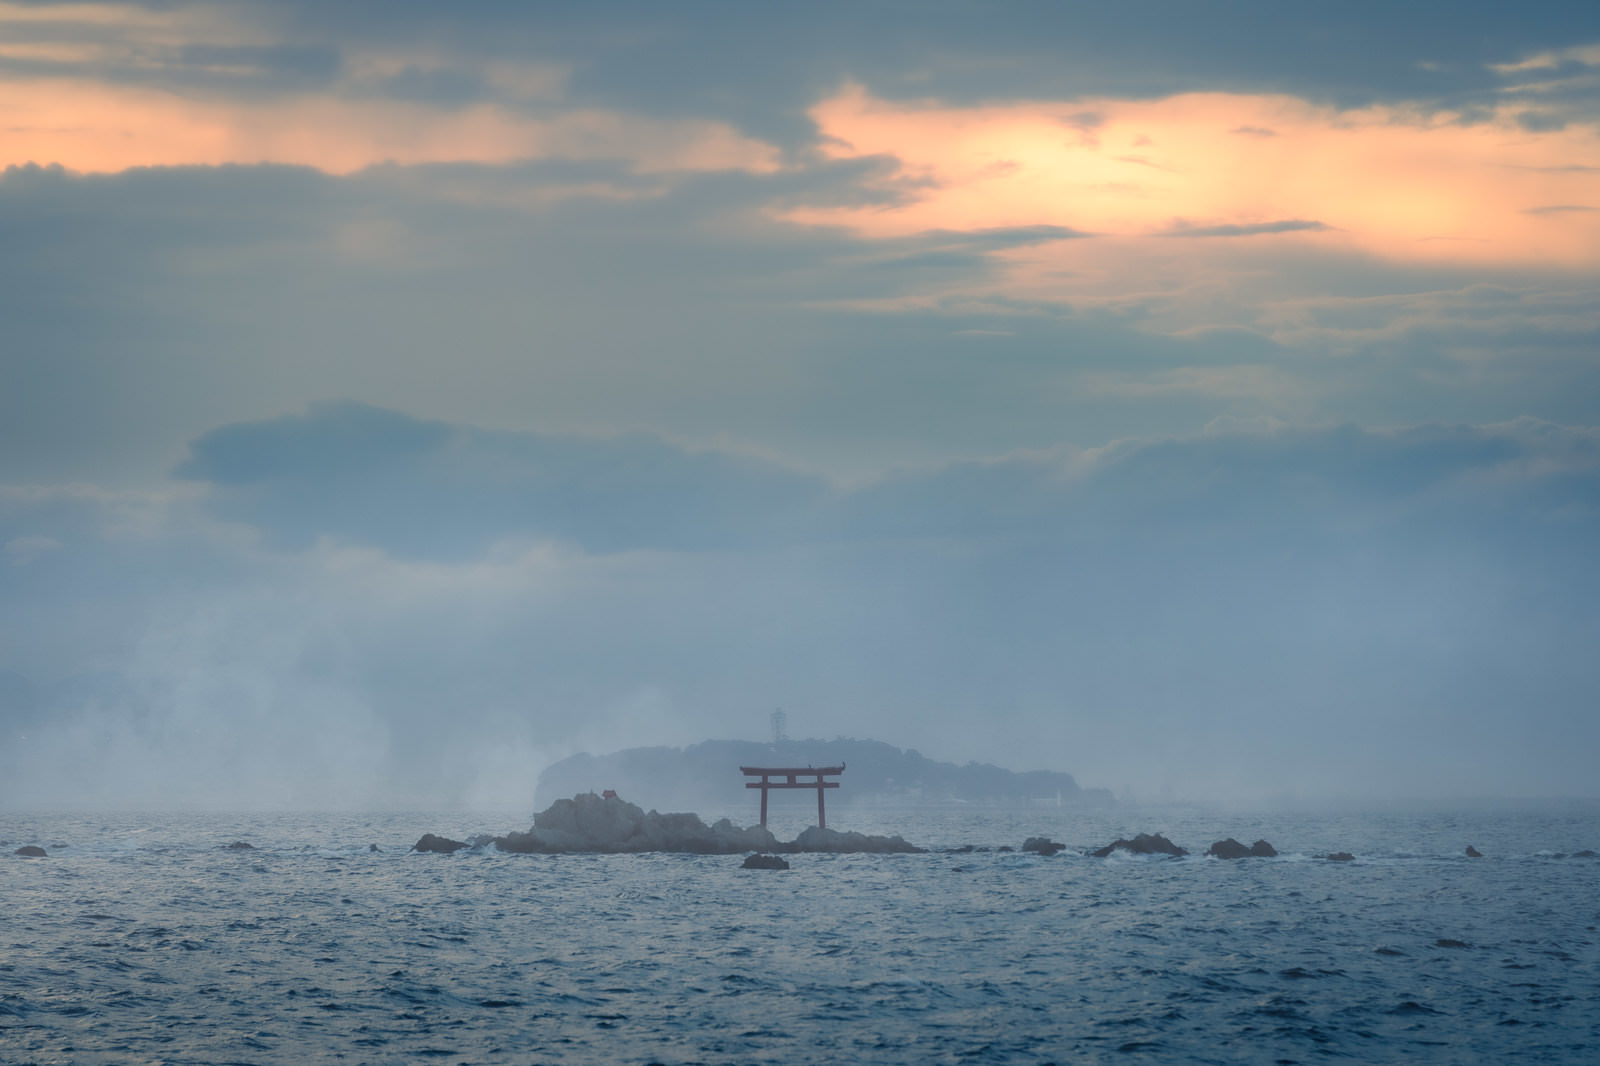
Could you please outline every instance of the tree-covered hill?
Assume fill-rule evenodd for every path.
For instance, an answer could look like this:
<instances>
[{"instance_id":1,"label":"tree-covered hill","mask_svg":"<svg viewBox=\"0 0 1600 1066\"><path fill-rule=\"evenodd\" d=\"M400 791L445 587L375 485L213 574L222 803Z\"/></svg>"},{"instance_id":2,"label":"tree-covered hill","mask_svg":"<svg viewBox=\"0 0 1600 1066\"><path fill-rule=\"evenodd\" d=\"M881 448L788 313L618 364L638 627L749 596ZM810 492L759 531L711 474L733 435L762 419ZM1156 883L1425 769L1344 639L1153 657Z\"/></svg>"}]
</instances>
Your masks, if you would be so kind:
<instances>
[{"instance_id":1,"label":"tree-covered hill","mask_svg":"<svg viewBox=\"0 0 1600 1066\"><path fill-rule=\"evenodd\" d=\"M961 765L931 760L914 750L898 748L880 741L839 738L832 740L786 740L776 743L715 739L683 748L657 747L627 749L603 756L579 754L555 763L541 774L535 790L535 807L541 809L559 798L611 789L646 808L693 810L757 809L756 793L747 790L740 766L793 767L846 765L839 790L829 790L828 806L862 803L946 804L957 803L1003 806L1055 805L1106 805L1115 801L1106 789L1081 789L1070 773L1044 770L1016 772L976 761Z\"/></svg>"}]
</instances>

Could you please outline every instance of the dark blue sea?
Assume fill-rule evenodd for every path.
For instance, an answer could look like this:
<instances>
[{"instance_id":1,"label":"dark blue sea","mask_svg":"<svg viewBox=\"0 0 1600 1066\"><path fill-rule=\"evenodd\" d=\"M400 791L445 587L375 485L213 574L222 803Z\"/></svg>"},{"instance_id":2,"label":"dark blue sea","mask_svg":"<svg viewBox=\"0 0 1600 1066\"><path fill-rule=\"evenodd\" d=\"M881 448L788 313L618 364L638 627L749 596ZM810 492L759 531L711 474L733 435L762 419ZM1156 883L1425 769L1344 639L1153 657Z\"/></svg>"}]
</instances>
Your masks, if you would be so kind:
<instances>
[{"instance_id":1,"label":"dark blue sea","mask_svg":"<svg viewBox=\"0 0 1600 1066\"><path fill-rule=\"evenodd\" d=\"M407 849L426 830L461 838L528 827L524 815L0 815L0 1061L7 1063L575 1063L1600 1062L1600 861L1571 854L1600 847L1600 819L1591 807L1470 813L1246 814L1187 809L983 811L844 809L829 812L834 828L897 833L933 851L921 855L791 856L791 871L743 871L740 856L416 854ZM1198 854L1219 838L1269 839L1282 854L1271 859L1087 857L1081 852L1138 832L1161 832ZM1055 856L939 848L1017 846L1037 834L1070 846ZM46 859L14 857L24 843L45 847ZM793 825L773 825L786 838L805 826L801 803ZM1337 850L1356 854L1348 864L1313 857Z\"/></svg>"}]
</instances>

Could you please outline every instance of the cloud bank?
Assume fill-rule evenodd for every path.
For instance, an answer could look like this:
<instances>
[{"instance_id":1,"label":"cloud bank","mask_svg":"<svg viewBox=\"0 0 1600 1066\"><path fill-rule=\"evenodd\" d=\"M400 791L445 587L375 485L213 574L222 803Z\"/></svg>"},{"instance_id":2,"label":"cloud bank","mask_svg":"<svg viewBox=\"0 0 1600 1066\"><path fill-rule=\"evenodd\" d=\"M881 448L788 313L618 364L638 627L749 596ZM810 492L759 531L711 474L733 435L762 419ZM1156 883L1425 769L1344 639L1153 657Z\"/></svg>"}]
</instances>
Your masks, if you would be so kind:
<instances>
[{"instance_id":1,"label":"cloud bank","mask_svg":"<svg viewBox=\"0 0 1600 1066\"><path fill-rule=\"evenodd\" d=\"M852 489L741 456L691 451L657 438L590 439L477 430L350 403L328 403L294 416L220 428L195 440L180 472L194 490L166 500L14 494L5 500L5 630L46 648L72 628L104 669L12 709L8 801L118 785L157 804L225 794L243 803L319 797L329 802L514 802L542 760L584 748L758 734L773 704L809 733L913 736L930 756L1068 766L1086 782L1149 797L1169 791L1225 798L1582 792L1588 734L1597 574L1589 547L1600 530L1600 440L1593 432L1534 422L1379 433L1350 427L1223 429L1203 436L1008 456L905 472ZM247 755L259 774L223 774Z\"/></svg>"}]
</instances>

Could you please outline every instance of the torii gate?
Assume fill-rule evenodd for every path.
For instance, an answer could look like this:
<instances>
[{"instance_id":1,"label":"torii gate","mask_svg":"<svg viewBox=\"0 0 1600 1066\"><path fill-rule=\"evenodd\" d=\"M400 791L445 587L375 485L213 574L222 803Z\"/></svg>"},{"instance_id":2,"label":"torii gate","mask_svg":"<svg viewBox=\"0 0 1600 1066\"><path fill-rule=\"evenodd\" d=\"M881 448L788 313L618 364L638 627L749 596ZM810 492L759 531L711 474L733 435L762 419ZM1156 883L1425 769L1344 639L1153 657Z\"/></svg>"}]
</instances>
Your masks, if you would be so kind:
<instances>
[{"instance_id":1,"label":"torii gate","mask_svg":"<svg viewBox=\"0 0 1600 1066\"><path fill-rule=\"evenodd\" d=\"M760 776L760 780L745 782L746 789L761 789L760 823L763 828L767 825L768 793L769 789L817 789L818 828L826 828L824 797L826 789L840 788L839 782L825 779L841 775L846 766L842 763L836 767L816 768L780 768L740 767L741 772L747 776ZM799 780L808 777L812 780Z\"/></svg>"}]
</instances>

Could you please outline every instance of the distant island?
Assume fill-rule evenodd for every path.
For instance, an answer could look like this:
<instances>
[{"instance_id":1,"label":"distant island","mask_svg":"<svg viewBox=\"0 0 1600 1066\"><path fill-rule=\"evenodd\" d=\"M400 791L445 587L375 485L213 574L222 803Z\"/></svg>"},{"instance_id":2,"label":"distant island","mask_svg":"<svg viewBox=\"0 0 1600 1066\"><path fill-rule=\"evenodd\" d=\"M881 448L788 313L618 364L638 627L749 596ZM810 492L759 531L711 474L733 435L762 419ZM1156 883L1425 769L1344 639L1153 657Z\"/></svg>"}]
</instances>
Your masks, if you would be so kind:
<instances>
[{"instance_id":1,"label":"distant island","mask_svg":"<svg viewBox=\"0 0 1600 1066\"><path fill-rule=\"evenodd\" d=\"M644 799L660 810L734 810L758 805L756 793L745 789L740 766L848 766L838 790L828 793L828 808L858 805L973 805L1003 807L1060 806L1110 806L1116 801L1107 789L1081 789L1070 773L1044 770L1016 772L976 761L961 765L931 760L917 752L878 741L839 738L768 742L712 740L682 748L662 747L632 748L605 755L578 754L553 764L540 775L535 788L535 808L542 808L566 796L609 790ZM798 806L805 807L807 793L792 793Z\"/></svg>"}]
</instances>

